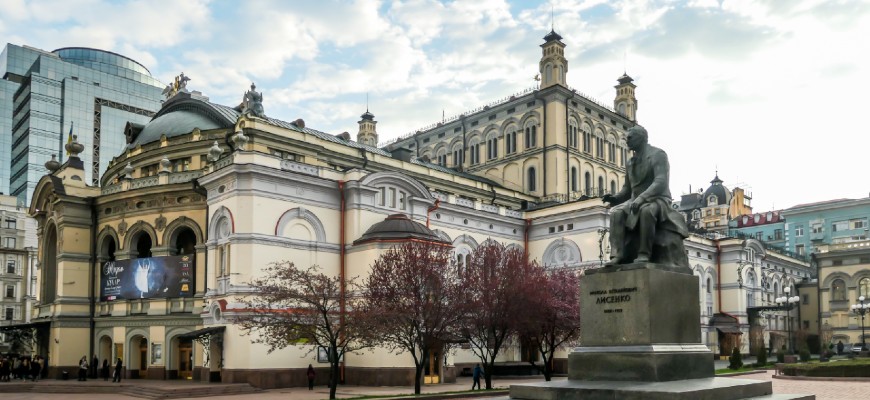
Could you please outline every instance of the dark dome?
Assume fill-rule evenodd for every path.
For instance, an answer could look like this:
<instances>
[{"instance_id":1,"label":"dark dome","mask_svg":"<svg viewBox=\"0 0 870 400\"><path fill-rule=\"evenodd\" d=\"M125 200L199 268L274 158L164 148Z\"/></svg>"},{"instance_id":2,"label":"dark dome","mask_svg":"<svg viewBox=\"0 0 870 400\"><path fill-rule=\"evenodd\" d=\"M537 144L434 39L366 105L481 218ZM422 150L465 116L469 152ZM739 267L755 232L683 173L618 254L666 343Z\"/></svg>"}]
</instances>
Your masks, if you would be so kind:
<instances>
[{"instance_id":1,"label":"dark dome","mask_svg":"<svg viewBox=\"0 0 870 400\"><path fill-rule=\"evenodd\" d=\"M711 182L711 186L707 188L703 195L702 201L705 207L717 205L725 205L730 204L731 197L731 193L726 187L722 185L722 181L717 174ZM709 200L711 195L715 195L717 199L717 204L710 204Z\"/></svg>"},{"instance_id":2,"label":"dark dome","mask_svg":"<svg viewBox=\"0 0 870 400\"><path fill-rule=\"evenodd\" d=\"M130 143L130 147L134 147L138 144L144 144L159 140L161 135L165 134L169 138L176 136L187 134L197 128L201 130L208 130L221 128L221 126L205 115L191 111L185 110L180 110L169 113L160 116L146 124L142 130L136 137L134 141Z\"/></svg>"},{"instance_id":3,"label":"dark dome","mask_svg":"<svg viewBox=\"0 0 870 400\"><path fill-rule=\"evenodd\" d=\"M371 226L358 240L354 241L354 245L376 240L407 240L414 239L440 242L444 242L437 234L425 226L417 222L413 221L405 214L394 214L389 216L383 221L377 223Z\"/></svg>"},{"instance_id":4,"label":"dark dome","mask_svg":"<svg viewBox=\"0 0 870 400\"><path fill-rule=\"evenodd\" d=\"M561 36L553 30L551 28L551 32L547 34L544 38L545 41L548 42L556 40L561 40L563 36Z\"/></svg>"}]
</instances>

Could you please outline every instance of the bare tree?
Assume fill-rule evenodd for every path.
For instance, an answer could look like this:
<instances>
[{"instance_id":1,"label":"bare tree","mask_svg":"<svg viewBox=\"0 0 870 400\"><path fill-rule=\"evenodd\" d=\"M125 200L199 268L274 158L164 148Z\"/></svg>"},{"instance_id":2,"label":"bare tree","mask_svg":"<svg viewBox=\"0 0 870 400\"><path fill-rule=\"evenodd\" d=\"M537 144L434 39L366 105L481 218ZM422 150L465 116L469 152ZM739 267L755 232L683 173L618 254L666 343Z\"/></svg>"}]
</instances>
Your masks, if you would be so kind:
<instances>
[{"instance_id":1,"label":"bare tree","mask_svg":"<svg viewBox=\"0 0 870 400\"><path fill-rule=\"evenodd\" d=\"M375 326L382 344L397 352L409 352L415 363L415 394L420 394L423 371L425 366L429 364L431 351L440 351L442 355L452 336L451 331L463 316L456 311L462 303L460 283L455 266L451 261L450 248L442 243L411 241L400 244L383 254L376 260L362 286L368 311L376 322Z\"/></svg>"},{"instance_id":2,"label":"bare tree","mask_svg":"<svg viewBox=\"0 0 870 400\"><path fill-rule=\"evenodd\" d=\"M247 308L238 318L238 323L244 333L252 335L252 342L268 345L268 353L291 345L307 347L310 354L320 347L327 348L330 365L330 399L334 399L340 376L340 363L346 353L372 347L372 339L364 306L358 297L348 296L346 292L347 286L353 287L353 282L342 282L342 277L323 274L317 265L304 269L297 268L292 262L283 261L270 264L264 272L264 276L251 282L255 294L238 300Z\"/></svg>"}]
</instances>

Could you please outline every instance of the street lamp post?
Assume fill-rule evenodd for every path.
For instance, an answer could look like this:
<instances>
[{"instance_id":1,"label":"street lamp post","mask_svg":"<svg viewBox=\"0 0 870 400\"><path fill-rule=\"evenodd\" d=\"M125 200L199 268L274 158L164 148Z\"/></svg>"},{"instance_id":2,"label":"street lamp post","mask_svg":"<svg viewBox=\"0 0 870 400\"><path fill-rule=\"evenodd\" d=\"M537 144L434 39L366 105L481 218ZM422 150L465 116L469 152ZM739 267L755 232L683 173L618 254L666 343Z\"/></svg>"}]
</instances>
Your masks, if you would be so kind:
<instances>
[{"instance_id":1,"label":"street lamp post","mask_svg":"<svg viewBox=\"0 0 870 400\"><path fill-rule=\"evenodd\" d=\"M788 349L790 354L793 354L793 345L791 337L791 321L790 312L794 307L794 306L801 298L798 296L789 297L791 287L784 287L784 292L786 296L776 298L775 301L779 306L786 310L787 316L788 344Z\"/></svg>"},{"instance_id":2,"label":"street lamp post","mask_svg":"<svg viewBox=\"0 0 870 400\"><path fill-rule=\"evenodd\" d=\"M861 295L858 299L860 303L851 305L851 309L853 313L860 317L861 321L862 337L862 351L868 350L866 343L864 323L865 316L870 308L870 304L865 304L865 297Z\"/></svg>"}]
</instances>

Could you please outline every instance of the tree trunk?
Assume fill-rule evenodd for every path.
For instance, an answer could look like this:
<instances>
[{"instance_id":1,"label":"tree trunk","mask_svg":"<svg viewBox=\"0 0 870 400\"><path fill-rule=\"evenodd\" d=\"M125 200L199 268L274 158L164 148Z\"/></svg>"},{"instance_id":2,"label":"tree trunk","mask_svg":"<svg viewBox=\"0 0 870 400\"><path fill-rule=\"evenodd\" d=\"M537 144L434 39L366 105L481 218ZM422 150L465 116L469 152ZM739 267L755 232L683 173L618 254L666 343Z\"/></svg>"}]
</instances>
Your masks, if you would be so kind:
<instances>
[{"instance_id":1,"label":"tree trunk","mask_svg":"<svg viewBox=\"0 0 870 400\"><path fill-rule=\"evenodd\" d=\"M428 361L428 351L424 351L421 359L418 364L415 358L415 389L414 393L418 395L421 393L421 385L424 367Z\"/></svg>"},{"instance_id":2,"label":"tree trunk","mask_svg":"<svg viewBox=\"0 0 870 400\"><path fill-rule=\"evenodd\" d=\"M331 360L330 367L329 388L330 386L329 399L336 399L337 386L339 379L339 366L337 360Z\"/></svg>"}]
</instances>

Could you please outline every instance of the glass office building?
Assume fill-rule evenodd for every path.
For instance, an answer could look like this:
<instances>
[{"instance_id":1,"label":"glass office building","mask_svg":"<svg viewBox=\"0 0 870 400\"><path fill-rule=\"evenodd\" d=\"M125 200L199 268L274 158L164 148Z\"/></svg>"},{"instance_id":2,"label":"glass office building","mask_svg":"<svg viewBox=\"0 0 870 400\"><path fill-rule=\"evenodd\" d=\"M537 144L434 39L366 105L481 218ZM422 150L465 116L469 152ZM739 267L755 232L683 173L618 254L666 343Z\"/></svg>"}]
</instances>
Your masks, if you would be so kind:
<instances>
[{"instance_id":1,"label":"glass office building","mask_svg":"<svg viewBox=\"0 0 870 400\"><path fill-rule=\"evenodd\" d=\"M110 52L87 48L64 48L49 52L26 46L7 44L0 55L0 119L0 192L16 196L22 204L28 205L37 181L48 172L43 165L55 154L61 163L68 158L63 148L71 129L85 149L79 157L84 161L87 183L97 185L110 160L125 149L124 127L128 121L140 124L146 124L160 107L164 85L155 79L145 67L132 59Z\"/></svg>"}]
</instances>

